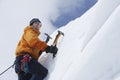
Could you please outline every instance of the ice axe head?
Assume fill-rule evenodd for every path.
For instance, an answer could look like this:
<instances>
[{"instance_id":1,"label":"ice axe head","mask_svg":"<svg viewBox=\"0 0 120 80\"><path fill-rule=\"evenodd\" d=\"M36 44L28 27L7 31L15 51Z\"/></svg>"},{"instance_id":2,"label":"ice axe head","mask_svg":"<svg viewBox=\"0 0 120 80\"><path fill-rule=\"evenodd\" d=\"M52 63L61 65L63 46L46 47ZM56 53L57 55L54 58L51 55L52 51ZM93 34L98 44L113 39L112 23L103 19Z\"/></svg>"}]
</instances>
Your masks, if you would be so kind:
<instances>
[{"instance_id":1,"label":"ice axe head","mask_svg":"<svg viewBox=\"0 0 120 80\"><path fill-rule=\"evenodd\" d=\"M52 39L47 33L43 33L47 36L47 38L45 42L48 43L49 40Z\"/></svg>"},{"instance_id":2,"label":"ice axe head","mask_svg":"<svg viewBox=\"0 0 120 80\"><path fill-rule=\"evenodd\" d=\"M65 36L64 35L64 33L58 30L58 34L61 35Z\"/></svg>"}]
</instances>

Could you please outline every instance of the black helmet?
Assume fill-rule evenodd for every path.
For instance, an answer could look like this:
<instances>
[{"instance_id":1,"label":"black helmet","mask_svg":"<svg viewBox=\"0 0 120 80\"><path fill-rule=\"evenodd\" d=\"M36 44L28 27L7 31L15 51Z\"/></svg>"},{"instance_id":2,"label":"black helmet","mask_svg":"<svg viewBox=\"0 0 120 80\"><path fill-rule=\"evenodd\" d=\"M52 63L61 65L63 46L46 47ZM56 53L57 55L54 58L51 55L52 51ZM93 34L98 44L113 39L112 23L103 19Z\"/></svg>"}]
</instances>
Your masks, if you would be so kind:
<instances>
[{"instance_id":1,"label":"black helmet","mask_svg":"<svg viewBox=\"0 0 120 80\"><path fill-rule=\"evenodd\" d=\"M33 23L37 22L41 23L41 21L37 18L33 18L30 22L30 27Z\"/></svg>"}]
</instances>

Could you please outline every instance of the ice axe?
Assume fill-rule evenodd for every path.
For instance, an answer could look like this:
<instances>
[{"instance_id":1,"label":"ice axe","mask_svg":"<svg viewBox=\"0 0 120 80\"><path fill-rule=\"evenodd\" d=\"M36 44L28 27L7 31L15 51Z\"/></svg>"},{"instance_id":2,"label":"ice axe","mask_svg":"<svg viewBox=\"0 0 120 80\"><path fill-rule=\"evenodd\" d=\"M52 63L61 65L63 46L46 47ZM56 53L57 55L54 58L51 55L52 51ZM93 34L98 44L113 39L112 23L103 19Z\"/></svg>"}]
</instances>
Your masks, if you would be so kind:
<instances>
[{"instance_id":1,"label":"ice axe","mask_svg":"<svg viewBox=\"0 0 120 80\"><path fill-rule=\"evenodd\" d=\"M55 39L52 45L53 47L57 47L58 41L61 35L65 36L64 35L64 33L63 32L58 30L58 34L57 34ZM54 53L56 54L53 54L53 58L57 56L55 55L58 53Z\"/></svg>"},{"instance_id":2,"label":"ice axe","mask_svg":"<svg viewBox=\"0 0 120 80\"><path fill-rule=\"evenodd\" d=\"M47 37L45 41L47 44L51 38L52 39L52 37L51 37L46 33L44 33ZM41 50L39 53L39 57L42 53L42 52Z\"/></svg>"},{"instance_id":3,"label":"ice axe","mask_svg":"<svg viewBox=\"0 0 120 80\"><path fill-rule=\"evenodd\" d=\"M47 38L45 42L48 43L49 40L52 39L47 33L43 33L47 36Z\"/></svg>"}]
</instances>

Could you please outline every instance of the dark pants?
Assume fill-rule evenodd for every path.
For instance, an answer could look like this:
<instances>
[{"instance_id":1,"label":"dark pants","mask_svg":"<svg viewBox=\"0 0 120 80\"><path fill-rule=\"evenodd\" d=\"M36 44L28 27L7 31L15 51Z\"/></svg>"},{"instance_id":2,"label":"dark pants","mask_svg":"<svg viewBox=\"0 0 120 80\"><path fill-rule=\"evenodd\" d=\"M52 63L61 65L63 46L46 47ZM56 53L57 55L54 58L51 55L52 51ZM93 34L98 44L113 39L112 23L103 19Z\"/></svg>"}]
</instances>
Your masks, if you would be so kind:
<instances>
[{"instance_id":1,"label":"dark pants","mask_svg":"<svg viewBox=\"0 0 120 80\"><path fill-rule=\"evenodd\" d=\"M30 59L32 60L29 62L29 73L25 74L25 72L23 71L21 71L21 66L20 68L22 57L23 56L20 56L16 58L16 62L15 69L16 73L18 73L18 80L42 80L47 76L48 70L43 66L39 63L38 62L38 61L34 59Z\"/></svg>"}]
</instances>

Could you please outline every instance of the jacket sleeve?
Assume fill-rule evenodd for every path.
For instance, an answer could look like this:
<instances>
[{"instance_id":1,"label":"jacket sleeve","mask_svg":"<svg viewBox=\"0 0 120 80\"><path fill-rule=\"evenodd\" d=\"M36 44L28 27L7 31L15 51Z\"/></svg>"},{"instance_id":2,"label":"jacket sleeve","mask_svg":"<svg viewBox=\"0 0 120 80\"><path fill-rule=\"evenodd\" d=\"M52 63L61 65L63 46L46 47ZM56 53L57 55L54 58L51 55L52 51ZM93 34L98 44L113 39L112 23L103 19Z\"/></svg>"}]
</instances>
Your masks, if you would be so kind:
<instances>
[{"instance_id":1,"label":"jacket sleeve","mask_svg":"<svg viewBox=\"0 0 120 80\"><path fill-rule=\"evenodd\" d=\"M37 34L32 31L27 31L24 35L24 39L26 40L30 47L32 47L36 49L39 49L41 51L45 51L45 50L47 47L48 46L46 42L44 42L39 39Z\"/></svg>"}]
</instances>

